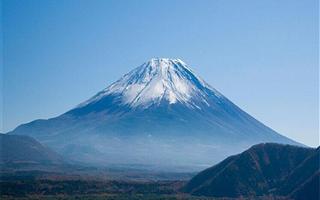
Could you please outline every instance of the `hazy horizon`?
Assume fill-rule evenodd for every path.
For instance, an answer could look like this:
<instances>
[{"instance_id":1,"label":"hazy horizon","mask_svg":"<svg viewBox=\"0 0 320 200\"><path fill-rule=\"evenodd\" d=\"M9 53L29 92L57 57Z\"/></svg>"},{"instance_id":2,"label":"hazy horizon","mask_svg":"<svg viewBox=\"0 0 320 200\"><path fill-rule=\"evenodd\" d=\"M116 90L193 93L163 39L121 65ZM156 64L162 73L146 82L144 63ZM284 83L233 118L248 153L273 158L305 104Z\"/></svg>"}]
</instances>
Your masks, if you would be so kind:
<instances>
[{"instance_id":1,"label":"hazy horizon","mask_svg":"<svg viewBox=\"0 0 320 200\"><path fill-rule=\"evenodd\" d=\"M7 132L19 125L36 119L54 117L67 111L89 98L134 68L154 57L180 58L192 68L194 72L245 111L277 132L306 145L319 146L319 115L318 24L318 2L314 0L304 1L244 1L240 2L202 1L195 3L188 1L137 2L107 1L77 1L77 5L72 1L16 1L2 1L2 42L3 49L2 94L3 98L2 125L0 132Z\"/></svg>"}]
</instances>

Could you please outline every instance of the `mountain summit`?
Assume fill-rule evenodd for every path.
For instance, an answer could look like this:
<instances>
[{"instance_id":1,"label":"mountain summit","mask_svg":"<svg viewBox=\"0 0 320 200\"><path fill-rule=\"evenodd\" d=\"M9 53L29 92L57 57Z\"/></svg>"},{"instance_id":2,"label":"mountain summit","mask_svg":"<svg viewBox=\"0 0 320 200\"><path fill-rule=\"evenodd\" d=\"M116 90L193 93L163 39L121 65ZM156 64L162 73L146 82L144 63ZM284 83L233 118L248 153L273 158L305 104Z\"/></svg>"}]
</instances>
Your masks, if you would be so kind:
<instances>
[{"instance_id":1,"label":"mountain summit","mask_svg":"<svg viewBox=\"0 0 320 200\"><path fill-rule=\"evenodd\" d=\"M262 142L273 142L295 144L297 143L279 134L261 123L242 110L200 78L182 61L178 59L154 58L136 68L88 100L80 104L73 109L57 117L46 120L36 120L30 123L21 125L10 133L13 134L30 135L49 146L66 157L70 157L79 161L107 165L122 165L168 167L178 169L200 169L213 164L226 156L243 150L254 144Z\"/></svg>"},{"instance_id":2,"label":"mountain summit","mask_svg":"<svg viewBox=\"0 0 320 200\"><path fill-rule=\"evenodd\" d=\"M209 106L208 101L210 95L221 96L217 91L212 88L200 78L191 71L184 62L179 59L158 58L154 58L125 75L117 81L78 107L82 107L97 102L106 96L110 95L115 96L119 96L119 103L133 107L140 107L147 108L153 105L159 105L161 102L171 104L180 103L192 108L196 108L201 109L203 105Z\"/></svg>"}]
</instances>

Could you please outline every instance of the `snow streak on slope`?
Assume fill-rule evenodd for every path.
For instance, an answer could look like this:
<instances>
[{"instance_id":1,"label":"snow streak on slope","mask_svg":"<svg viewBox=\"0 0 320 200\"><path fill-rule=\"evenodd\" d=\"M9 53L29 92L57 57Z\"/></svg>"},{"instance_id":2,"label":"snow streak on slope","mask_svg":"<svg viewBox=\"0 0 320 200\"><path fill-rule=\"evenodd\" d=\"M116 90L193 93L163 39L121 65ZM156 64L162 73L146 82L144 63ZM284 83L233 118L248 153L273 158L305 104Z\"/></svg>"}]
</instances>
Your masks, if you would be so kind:
<instances>
[{"instance_id":1,"label":"snow streak on slope","mask_svg":"<svg viewBox=\"0 0 320 200\"><path fill-rule=\"evenodd\" d=\"M179 59L154 58L127 74L98 94L84 103L80 104L78 108L98 101L102 98L108 95L115 95L121 97L121 103L128 105L131 107L140 107L147 108L152 105L156 105L162 102L166 102L170 104L181 103L189 107L197 108L201 109L202 104L209 106L208 97L212 94L218 98L223 96L221 94L211 87L189 69L184 62Z\"/></svg>"}]
</instances>

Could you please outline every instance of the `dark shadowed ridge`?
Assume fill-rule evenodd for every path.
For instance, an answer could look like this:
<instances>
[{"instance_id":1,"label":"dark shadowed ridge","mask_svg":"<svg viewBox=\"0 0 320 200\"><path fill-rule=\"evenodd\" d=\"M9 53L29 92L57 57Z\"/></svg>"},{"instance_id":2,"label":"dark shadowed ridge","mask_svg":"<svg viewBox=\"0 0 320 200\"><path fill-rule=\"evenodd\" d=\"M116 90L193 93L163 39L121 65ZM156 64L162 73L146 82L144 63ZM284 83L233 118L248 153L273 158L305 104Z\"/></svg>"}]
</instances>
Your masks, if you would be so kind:
<instances>
[{"instance_id":1,"label":"dark shadowed ridge","mask_svg":"<svg viewBox=\"0 0 320 200\"><path fill-rule=\"evenodd\" d=\"M318 147L315 151L308 156L291 172L283 183L280 189L280 194L286 194L297 189L296 187L299 186L303 187L303 186L311 177L315 177L318 176L319 178L319 172L320 152L320 148ZM318 173L314 173L317 172L318 170Z\"/></svg>"},{"instance_id":2,"label":"dark shadowed ridge","mask_svg":"<svg viewBox=\"0 0 320 200\"><path fill-rule=\"evenodd\" d=\"M319 195L319 149L307 148L289 145L285 145L270 143L256 145L240 154L229 157L220 163L199 173L184 187L184 191L192 194L201 196L228 197L252 196L275 195L291 197L295 199L318 199Z\"/></svg>"},{"instance_id":3,"label":"dark shadowed ridge","mask_svg":"<svg viewBox=\"0 0 320 200\"><path fill-rule=\"evenodd\" d=\"M319 182L320 178L320 174L319 169L317 172L308 179L301 185L294 190L289 196L293 199L300 200L319 200L320 198L320 194L319 190L320 186Z\"/></svg>"}]
</instances>

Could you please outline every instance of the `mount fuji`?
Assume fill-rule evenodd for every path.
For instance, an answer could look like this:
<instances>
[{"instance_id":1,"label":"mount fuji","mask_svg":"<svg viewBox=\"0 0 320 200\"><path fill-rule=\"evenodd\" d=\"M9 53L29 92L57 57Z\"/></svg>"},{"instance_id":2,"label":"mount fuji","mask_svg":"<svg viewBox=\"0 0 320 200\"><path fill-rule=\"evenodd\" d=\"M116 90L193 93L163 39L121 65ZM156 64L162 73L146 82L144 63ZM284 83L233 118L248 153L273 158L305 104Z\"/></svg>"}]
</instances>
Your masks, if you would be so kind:
<instances>
[{"instance_id":1,"label":"mount fuji","mask_svg":"<svg viewBox=\"0 0 320 200\"><path fill-rule=\"evenodd\" d=\"M37 120L19 126L8 134L28 135L33 137L65 156L81 162L103 165L111 165L147 167L154 167L164 169L192 170L203 169L216 163L227 156L243 150L254 144L264 142L273 142L300 145L299 144L277 133L252 117L237 106L199 77L181 59L154 58L136 68L88 100L67 112L57 117L45 120Z\"/></svg>"}]
</instances>

